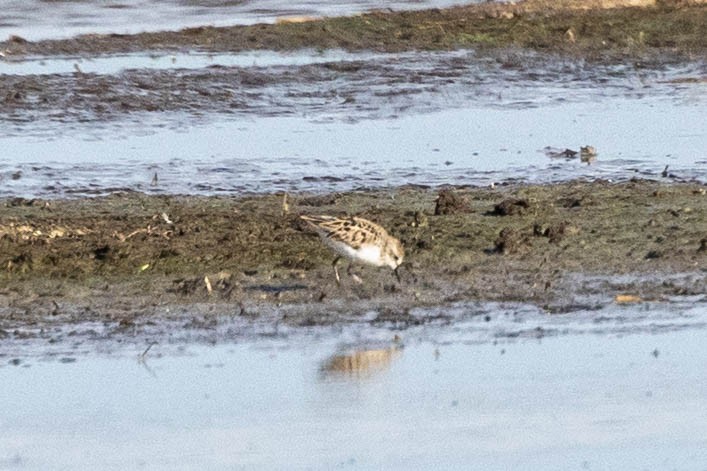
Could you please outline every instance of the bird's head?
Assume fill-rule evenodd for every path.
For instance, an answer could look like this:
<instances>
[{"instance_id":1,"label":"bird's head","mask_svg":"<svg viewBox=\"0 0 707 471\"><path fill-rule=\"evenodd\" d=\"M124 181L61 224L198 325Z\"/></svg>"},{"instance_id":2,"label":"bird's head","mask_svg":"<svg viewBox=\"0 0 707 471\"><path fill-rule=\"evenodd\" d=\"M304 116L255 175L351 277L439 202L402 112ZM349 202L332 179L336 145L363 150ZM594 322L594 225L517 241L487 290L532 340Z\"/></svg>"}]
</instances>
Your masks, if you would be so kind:
<instances>
[{"instance_id":1,"label":"bird's head","mask_svg":"<svg viewBox=\"0 0 707 471\"><path fill-rule=\"evenodd\" d=\"M391 238L386 245L384 252L385 264L395 271L403 261L404 257L404 249L401 243L398 239Z\"/></svg>"}]
</instances>

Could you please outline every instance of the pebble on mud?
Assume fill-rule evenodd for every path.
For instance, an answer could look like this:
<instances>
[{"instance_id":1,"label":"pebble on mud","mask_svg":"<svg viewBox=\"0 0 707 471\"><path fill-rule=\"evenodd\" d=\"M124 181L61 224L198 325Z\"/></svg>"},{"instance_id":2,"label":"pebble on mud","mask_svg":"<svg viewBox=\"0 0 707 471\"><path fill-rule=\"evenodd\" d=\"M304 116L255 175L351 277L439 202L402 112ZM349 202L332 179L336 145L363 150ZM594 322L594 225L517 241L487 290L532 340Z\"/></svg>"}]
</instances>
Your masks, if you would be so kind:
<instances>
[{"instance_id":1,"label":"pebble on mud","mask_svg":"<svg viewBox=\"0 0 707 471\"><path fill-rule=\"evenodd\" d=\"M596 160L597 154L596 148L590 145L585 146L580 146L580 158L581 162L589 164L593 163Z\"/></svg>"},{"instance_id":2,"label":"pebble on mud","mask_svg":"<svg viewBox=\"0 0 707 471\"><path fill-rule=\"evenodd\" d=\"M506 216L518 214L522 214L530 206L527 200L518 198L508 198L499 203L495 205L493 210L486 214L497 216Z\"/></svg>"},{"instance_id":3,"label":"pebble on mud","mask_svg":"<svg viewBox=\"0 0 707 471\"><path fill-rule=\"evenodd\" d=\"M166 291L174 293L184 296L193 296L199 294L208 296L215 292L218 296L224 299L230 299L235 287L231 274L223 273L216 274L217 281L212 284L207 276L199 276L187 279L179 279L173 280L173 286Z\"/></svg>"},{"instance_id":4,"label":"pebble on mud","mask_svg":"<svg viewBox=\"0 0 707 471\"><path fill-rule=\"evenodd\" d=\"M578 208L582 206L591 203L584 197L568 197L564 198L557 199L557 204L562 207L567 209Z\"/></svg>"},{"instance_id":5,"label":"pebble on mud","mask_svg":"<svg viewBox=\"0 0 707 471\"><path fill-rule=\"evenodd\" d=\"M5 201L5 207L30 206L40 206L37 203L41 200L33 199L28 199L21 197L12 197Z\"/></svg>"},{"instance_id":6,"label":"pebble on mud","mask_svg":"<svg viewBox=\"0 0 707 471\"><path fill-rule=\"evenodd\" d=\"M12 35L9 36L7 41L10 43L20 44L24 44L28 43L28 40L18 35Z\"/></svg>"},{"instance_id":7,"label":"pebble on mud","mask_svg":"<svg viewBox=\"0 0 707 471\"><path fill-rule=\"evenodd\" d=\"M448 189L444 189L437 195L434 213L436 215L449 215L459 213L470 212L471 210L467 199L464 197L453 191Z\"/></svg>"},{"instance_id":8,"label":"pebble on mud","mask_svg":"<svg viewBox=\"0 0 707 471\"><path fill-rule=\"evenodd\" d=\"M563 149L547 146L541 150L546 155L551 158L557 158L572 159L576 157L578 153L577 151L567 148Z\"/></svg>"},{"instance_id":9,"label":"pebble on mud","mask_svg":"<svg viewBox=\"0 0 707 471\"><path fill-rule=\"evenodd\" d=\"M536 236L541 236L548 237L551 243L558 243L567 236L573 236L579 234L580 229L576 226L566 221L565 221L555 224L546 227L539 223L535 223L533 229L533 234Z\"/></svg>"},{"instance_id":10,"label":"pebble on mud","mask_svg":"<svg viewBox=\"0 0 707 471\"><path fill-rule=\"evenodd\" d=\"M639 303L643 301L640 297L636 295L626 294L617 294L614 299L615 303L620 304L624 304Z\"/></svg>"},{"instance_id":11,"label":"pebble on mud","mask_svg":"<svg viewBox=\"0 0 707 471\"><path fill-rule=\"evenodd\" d=\"M504 255L516 253L530 244L528 239L516 229L510 227L506 227L500 231L499 236L495 242L495 251Z\"/></svg>"},{"instance_id":12,"label":"pebble on mud","mask_svg":"<svg viewBox=\"0 0 707 471\"><path fill-rule=\"evenodd\" d=\"M18 103L24 100L25 96L23 92L19 90L12 90L5 95L5 100L4 100L6 104Z\"/></svg>"},{"instance_id":13,"label":"pebble on mud","mask_svg":"<svg viewBox=\"0 0 707 471\"><path fill-rule=\"evenodd\" d=\"M428 219L426 214L422 211L410 211L404 215L408 216L412 216L412 220L410 223L410 227L429 227L430 223Z\"/></svg>"},{"instance_id":14,"label":"pebble on mud","mask_svg":"<svg viewBox=\"0 0 707 471\"><path fill-rule=\"evenodd\" d=\"M337 193L330 193L332 194L317 195L306 197L299 199L298 204L304 206L309 206L318 207L332 205L336 204L340 195Z\"/></svg>"},{"instance_id":15,"label":"pebble on mud","mask_svg":"<svg viewBox=\"0 0 707 471\"><path fill-rule=\"evenodd\" d=\"M661 258L664 255L659 251L655 250L651 250L646 254L645 259L649 260Z\"/></svg>"}]
</instances>

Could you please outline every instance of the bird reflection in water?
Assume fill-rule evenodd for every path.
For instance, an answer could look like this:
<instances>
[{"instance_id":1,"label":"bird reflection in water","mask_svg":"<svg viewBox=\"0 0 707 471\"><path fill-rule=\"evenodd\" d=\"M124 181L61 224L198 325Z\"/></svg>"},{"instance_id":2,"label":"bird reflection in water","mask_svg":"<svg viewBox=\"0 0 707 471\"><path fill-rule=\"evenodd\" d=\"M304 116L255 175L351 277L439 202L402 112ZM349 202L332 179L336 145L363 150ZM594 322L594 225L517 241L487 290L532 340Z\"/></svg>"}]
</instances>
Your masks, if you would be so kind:
<instances>
[{"instance_id":1,"label":"bird reflection in water","mask_svg":"<svg viewBox=\"0 0 707 471\"><path fill-rule=\"evenodd\" d=\"M384 371L388 369L393 361L402 354L402 348L398 345L386 348L363 349L341 352L333 355L323 362L320 369L323 379L330 379L345 378L359 379L368 378Z\"/></svg>"}]
</instances>

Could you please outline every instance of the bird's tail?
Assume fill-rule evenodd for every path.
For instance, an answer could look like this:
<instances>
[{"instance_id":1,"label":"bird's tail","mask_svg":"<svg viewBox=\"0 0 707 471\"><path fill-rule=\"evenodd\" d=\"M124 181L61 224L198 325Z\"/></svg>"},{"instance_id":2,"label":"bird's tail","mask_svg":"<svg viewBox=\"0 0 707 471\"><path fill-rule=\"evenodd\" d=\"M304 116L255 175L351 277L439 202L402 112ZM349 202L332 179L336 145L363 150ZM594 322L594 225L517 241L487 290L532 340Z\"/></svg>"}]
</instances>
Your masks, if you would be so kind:
<instances>
[{"instance_id":1,"label":"bird's tail","mask_svg":"<svg viewBox=\"0 0 707 471\"><path fill-rule=\"evenodd\" d=\"M335 220L336 218L331 216L321 215L300 215L300 219L305 221L314 227L318 227L322 224Z\"/></svg>"}]
</instances>

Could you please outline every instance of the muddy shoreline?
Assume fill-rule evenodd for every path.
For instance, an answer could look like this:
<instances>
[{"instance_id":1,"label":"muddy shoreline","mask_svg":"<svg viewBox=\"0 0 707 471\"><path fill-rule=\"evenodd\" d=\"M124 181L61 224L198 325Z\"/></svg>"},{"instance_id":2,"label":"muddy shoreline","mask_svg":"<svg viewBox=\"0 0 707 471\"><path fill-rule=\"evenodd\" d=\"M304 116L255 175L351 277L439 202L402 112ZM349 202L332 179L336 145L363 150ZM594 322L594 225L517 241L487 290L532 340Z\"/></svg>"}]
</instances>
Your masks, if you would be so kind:
<instances>
[{"instance_id":1,"label":"muddy shoreline","mask_svg":"<svg viewBox=\"0 0 707 471\"><path fill-rule=\"evenodd\" d=\"M71 72L17 73L10 66L0 82L0 117L12 131L22 135L35 123L59 123L68 127L80 124L142 121L141 116L167 113L199 119L208 114L224 116L298 116L324 112L342 112L354 119L395 115L398 109L437 109L435 101L448 94L461 94L469 99L489 100L502 95L506 79L512 87L520 79L530 84L583 82L623 90L637 83L658 87L702 84L707 56L707 5L702 2L668 1L595 2L530 0L516 4L487 3L439 10L396 12L375 12L357 16L248 26L208 27L127 35L82 35L70 39L30 42L16 36L0 43L0 61L21 65L24 59L75 61ZM215 64L200 68L185 67L181 62L163 70L142 66L109 73L84 72L85 63L94 58L130 53L149 55L267 51L292 52L305 50L315 58L317 51L350 51L364 54L354 59L322 61L302 66L238 67ZM666 71L689 63L691 71L687 76L663 75ZM391 102L393 110L380 110L382 100ZM374 59L366 53L384 53ZM387 53L407 53L406 58ZM619 80L613 86L607 77ZM463 95L471 89L478 95Z\"/></svg>"},{"instance_id":2,"label":"muddy shoreline","mask_svg":"<svg viewBox=\"0 0 707 471\"><path fill-rule=\"evenodd\" d=\"M221 317L240 319L246 332L254 326L333 326L349 323L401 326L450 321L439 308L426 317L410 314L414 309L480 302L515 302L532 304L550 313L568 313L623 302L668 302L672 296L695 297L704 303L707 257L707 201L704 184L667 179L618 183L578 181L548 185L512 184L488 188L449 188L447 210L435 210L441 189L412 186L344 193L289 195L289 211L283 211L282 194L247 196L156 196L120 191L106 197L56 200L5 198L0 203L0 338L51 338L51 327L93 322L110 328L99 335L92 329L85 335L130 336L159 327L170 335L173 320L180 329L213 327ZM85 57L141 51L216 51L326 49L398 51L471 49L488 58L502 71L510 69L530 74L558 60L550 75L533 78L538 81L560 80L572 69L561 61L581 59L579 75L600 84L608 71L593 65L629 62L633 70L685 61L705 61L707 8L703 2L664 1L638 7L594 2L560 2L528 1L513 5L487 4L441 10L397 13L378 12L354 17L223 28L202 27L180 31L126 35L95 35L33 43L14 37L0 44L5 61L36 55ZM387 86L381 93L400 93L400 84L426 84L434 94L445 83L463 82L470 59L443 58L430 70L402 71L400 77L390 77L389 66L361 61L328 63L283 70L215 67L192 71L133 70L113 74L70 74L8 75L0 82L0 100L6 105L1 119L19 126L47 119L66 127L75 122L103 122L131 114L187 111L195 114L230 113L233 108L259 113L289 113L312 100L317 108L346 110L380 106L361 91L370 89L369 76L380 78ZM388 272L359 268L360 285L347 280L337 288L331 270L332 255L299 223L299 213L360 215L380 223L402 240L408 253L401 284ZM346 94L322 86L343 75L359 84ZM284 91L288 101L267 98L266 87ZM302 83L301 97L292 91L291 83Z\"/></svg>"},{"instance_id":3,"label":"muddy shoreline","mask_svg":"<svg viewBox=\"0 0 707 471\"><path fill-rule=\"evenodd\" d=\"M488 3L440 9L401 12L379 11L355 16L317 19L301 18L285 18L275 24L260 24L249 26L215 27L207 26L174 31L152 32L128 35L116 34L90 34L68 39L31 42L15 35L0 43L0 49L6 58L42 55L86 56L144 51L174 51L235 52L258 49L278 50L323 49L367 50L393 52L412 50L445 50L463 48L491 49L512 47L559 53L597 60L620 60L662 54L684 58L704 57L707 46L705 30L707 7L703 1L667 0L631 0L603 1L569 0L557 1L528 0L512 4Z\"/></svg>"},{"instance_id":4,"label":"muddy shoreline","mask_svg":"<svg viewBox=\"0 0 707 471\"><path fill-rule=\"evenodd\" d=\"M401 188L323 195L288 195L288 212L283 212L282 195L238 197L152 196L136 193L119 193L106 197L69 200L30 200L15 198L0 201L0 331L7 337L16 328L92 321L110 323L117 332L171 320L203 328L225 317L242 319L244 325L328 326L352 322L401 326L445 320L442 313L423 320L410 314L412 309L466 302L523 302L556 314L599 308L612 303L666 301L675 296L695 296L703 302L707 287L707 198L704 184L637 180L624 183L578 181L551 185L510 185L493 188ZM362 285L345 275L341 287L336 286L331 267L332 255L299 221L298 214L356 214L379 222L404 242L407 254L400 284L386 269L354 268L363 281Z\"/></svg>"}]
</instances>

